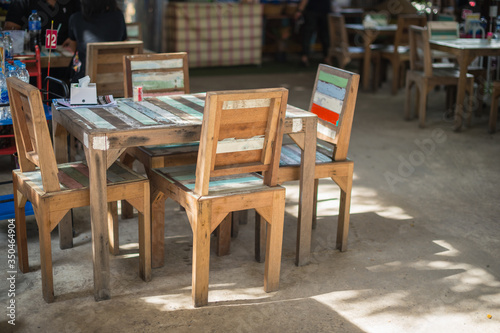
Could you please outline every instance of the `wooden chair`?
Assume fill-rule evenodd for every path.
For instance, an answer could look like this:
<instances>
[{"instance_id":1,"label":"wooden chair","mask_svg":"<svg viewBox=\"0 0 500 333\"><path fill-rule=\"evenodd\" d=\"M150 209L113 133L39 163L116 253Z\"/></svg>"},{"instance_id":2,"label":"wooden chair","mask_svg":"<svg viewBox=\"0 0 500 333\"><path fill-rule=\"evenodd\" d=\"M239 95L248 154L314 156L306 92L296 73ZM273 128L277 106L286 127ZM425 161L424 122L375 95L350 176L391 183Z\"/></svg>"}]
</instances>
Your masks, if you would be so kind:
<instances>
[{"instance_id":1,"label":"wooden chair","mask_svg":"<svg viewBox=\"0 0 500 333\"><path fill-rule=\"evenodd\" d=\"M89 43L87 45L86 74L90 76L92 82L96 83L97 87L97 93L99 96L104 95L112 95L115 97L124 97L123 70L123 56L143 53L143 41L123 41L121 42L111 42Z\"/></svg>"},{"instance_id":2,"label":"wooden chair","mask_svg":"<svg viewBox=\"0 0 500 333\"><path fill-rule=\"evenodd\" d=\"M186 52L181 52L177 53L147 54L130 55L123 58L124 83L125 97L133 97L133 87L142 85L145 96L151 96L163 94L185 94L190 93L188 63L188 56ZM129 148L122 157L122 162L131 168L134 160L137 160L142 163L147 173L153 168L161 168L167 166L171 166L187 164L196 162L198 151L198 141L191 144L174 145L144 146ZM122 204L122 218L128 218L132 216L132 211L130 206Z\"/></svg>"},{"instance_id":3,"label":"wooden chair","mask_svg":"<svg viewBox=\"0 0 500 333\"><path fill-rule=\"evenodd\" d=\"M410 25L425 26L427 22L425 15L408 15L399 15L397 21L397 30L394 39L394 44L386 46L380 53L382 59L385 59L389 61L392 67L392 86L391 91L393 95L397 94L402 82L403 82L402 77L404 74L404 69L409 61L409 35L408 30Z\"/></svg>"},{"instance_id":4,"label":"wooden chair","mask_svg":"<svg viewBox=\"0 0 500 333\"><path fill-rule=\"evenodd\" d=\"M489 121L489 132L491 133L495 133L498 113L498 99L500 96L500 81L496 81L494 82L493 83L493 87L491 95L491 105Z\"/></svg>"},{"instance_id":5,"label":"wooden chair","mask_svg":"<svg viewBox=\"0 0 500 333\"><path fill-rule=\"evenodd\" d=\"M90 194L87 164L76 162L57 165L43 108L40 93L38 89L16 78L8 78L7 82L20 168L12 172L15 208L17 245L20 270L24 273L29 272L26 226L24 207L28 199L32 203L39 230L42 286L43 297L48 302L52 302L54 298L50 232L55 228L70 209L90 205ZM108 171L108 201L127 200L139 211L139 269L141 278L148 282L151 277L151 261L149 180L118 163L111 166Z\"/></svg>"},{"instance_id":6,"label":"wooden chair","mask_svg":"<svg viewBox=\"0 0 500 333\"><path fill-rule=\"evenodd\" d=\"M316 165L314 170L315 186L315 193L318 193L319 178L331 178L339 187L341 192L337 231L336 247L341 251L346 251L349 227L351 194L353 175L353 161L347 158L352 124L360 76L356 74L326 65L319 64L309 110L318 115L316 158ZM307 144L300 135L291 138L296 142L289 144L283 144L278 175L278 184L290 181L299 180L300 175L301 147ZM262 246L264 234L263 230L264 225L257 214L256 226L256 245L256 261L262 261ZM306 234L300 234L298 229L297 251L299 247L299 238L311 239L311 230L303 230ZM317 194L314 199L313 214L316 220Z\"/></svg>"},{"instance_id":7,"label":"wooden chair","mask_svg":"<svg viewBox=\"0 0 500 333\"><path fill-rule=\"evenodd\" d=\"M453 68L433 68L432 64L431 53L428 36L427 28L412 26L410 28L410 70L407 71L406 86L405 119L409 120L411 117L411 89L414 84L417 89L417 109L420 127L425 127L427 94L439 85L450 86L458 86L459 71ZM467 91L469 95L469 106L468 123L470 124L472 111L474 78L472 74L467 74Z\"/></svg>"},{"instance_id":8,"label":"wooden chair","mask_svg":"<svg viewBox=\"0 0 500 333\"><path fill-rule=\"evenodd\" d=\"M142 28L141 23L137 22L133 22L135 23L126 23L127 39L127 40L132 41L142 41L143 39Z\"/></svg>"},{"instance_id":9,"label":"wooden chair","mask_svg":"<svg viewBox=\"0 0 500 333\"><path fill-rule=\"evenodd\" d=\"M329 14L329 30L331 42L330 49L330 57L335 57L339 67L343 69L353 60L359 60L360 64L360 68L363 68L362 63L365 56L365 52L363 47L358 47L350 46L348 36L347 30L345 26L345 20L343 16L338 14ZM374 45L372 48L371 56L375 66L375 69L373 75L373 84L374 90L378 89L380 73L380 54L378 51L378 47ZM370 75L370 73L360 73L363 75Z\"/></svg>"},{"instance_id":10,"label":"wooden chair","mask_svg":"<svg viewBox=\"0 0 500 333\"><path fill-rule=\"evenodd\" d=\"M125 97L133 97L133 88L137 86L142 86L144 95L149 96L175 94L186 94L190 92L189 85L189 77L188 56L186 52L180 52L176 53L148 54L130 55L123 58L124 83Z\"/></svg>"},{"instance_id":11,"label":"wooden chair","mask_svg":"<svg viewBox=\"0 0 500 333\"><path fill-rule=\"evenodd\" d=\"M270 223L270 232L267 239L267 252L264 277L264 288L267 293L278 289L281 258L281 249L284 217L285 189L277 185L279 160L283 134L283 126L288 94L285 88L213 92L207 93L202 125L199 154L196 165L153 169L149 175L152 186L152 203L153 257L163 258L164 246L164 204L166 197L175 200L185 208L193 231L193 250L192 295L195 307L208 304L208 287L210 244L210 235L231 211L255 209ZM262 176L256 172L263 172Z\"/></svg>"}]
</instances>

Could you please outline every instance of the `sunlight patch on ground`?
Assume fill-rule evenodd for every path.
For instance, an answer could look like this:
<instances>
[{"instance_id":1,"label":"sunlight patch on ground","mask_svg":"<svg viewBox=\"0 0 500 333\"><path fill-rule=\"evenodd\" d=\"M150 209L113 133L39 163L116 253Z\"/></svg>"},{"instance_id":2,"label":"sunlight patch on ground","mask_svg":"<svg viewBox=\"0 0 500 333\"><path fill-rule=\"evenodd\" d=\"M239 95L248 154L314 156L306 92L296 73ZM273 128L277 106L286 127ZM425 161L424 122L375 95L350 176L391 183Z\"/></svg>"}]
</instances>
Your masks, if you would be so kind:
<instances>
[{"instance_id":1,"label":"sunlight patch on ground","mask_svg":"<svg viewBox=\"0 0 500 333\"><path fill-rule=\"evenodd\" d=\"M209 304L215 302L223 302L249 300L265 299L273 297L276 293L268 293L264 292L263 287L245 288L234 288L234 284L227 283L229 284L214 284L209 286ZM193 307L191 295L191 286L180 289L188 292L180 294L159 295L141 298L147 303L156 305L160 310L167 311L172 311L182 309L192 309Z\"/></svg>"},{"instance_id":2,"label":"sunlight patch on ground","mask_svg":"<svg viewBox=\"0 0 500 333\"><path fill-rule=\"evenodd\" d=\"M395 220L408 220L414 218L405 212L401 207L393 206L386 206L378 200L378 193L375 189L363 187L353 187L351 195L351 205L350 214L374 213L384 218ZM337 216L339 212L340 189L332 180L326 179L321 179L319 183L317 210L317 217L328 216ZM287 189L286 199L287 201L286 208L286 213L296 217L298 216L299 188L299 183L297 181L284 184Z\"/></svg>"}]
</instances>

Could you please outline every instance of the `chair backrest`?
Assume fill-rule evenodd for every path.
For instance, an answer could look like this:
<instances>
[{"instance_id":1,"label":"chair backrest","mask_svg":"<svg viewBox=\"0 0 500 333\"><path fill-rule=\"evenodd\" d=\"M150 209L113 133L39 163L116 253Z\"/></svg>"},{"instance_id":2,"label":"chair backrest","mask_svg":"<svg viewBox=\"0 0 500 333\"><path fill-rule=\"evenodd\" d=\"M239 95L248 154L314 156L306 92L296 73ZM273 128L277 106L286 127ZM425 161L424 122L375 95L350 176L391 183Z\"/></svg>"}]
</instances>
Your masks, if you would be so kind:
<instances>
[{"instance_id":1,"label":"chair backrest","mask_svg":"<svg viewBox=\"0 0 500 333\"><path fill-rule=\"evenodd\" d=\"M178 53L148 54L132 55L123 57L124 81L125 97L133 97L133 88L137 86L142 86L144 95L168 94L177 93L190 93L189 84L188 57L187 52L180 52Z\"/></svg>"},{"instance_id":2,"label":"chair backrest","mask_svg":"<svg viewBox=\"0 0 500 333\"><path fill-rule=\"evenodd\" d=\"M120 42L110 42L88 43L87 46L86 75L90 76L92 82L96 83L98 95L107 95L111 94L115 97L124 97L123 70L123 56L143 53L143 41L122 41Z\"/></svg>"},{"instance_id":3,"label":"chair backrest","mask_svg":"<svg viewBox=\"0 0 500 333\"><path fill-rule=\"evenodd\" d=\"M58 179L58 169L45 115L40 92L37 88L14 77L9 77L7 83L14 131L19 163L21 172L26 172L33 171L38 167L40 168L43 187L45 192L59 191L60 187Z\"/></svg>"},{"instance_id":4,"label":"chair backrest","mask_svg":"<svg viewBox=\"0 0 500 333\"><path fill-rule=\"evenodd\" d=\"M427 24L429 39L436 40L449 40L459 38L459 26L458 22L454 21L429 21Z\"/></svg>"},{"instance_id":5,"label":"chair backrest","mask_svg":"<svg viewBox=\"0 0 500 333\"><path fill-rule=\"evenodd\" d=\"M338 161L347 159L347 155L354 112L359 83L359 74L346 71L326 65L320 64L318 69L312 96L310 103L309 110L318 116L317 134L317 138L335 144L334 156L332 158Z\"/></svg>"},{"instance_id":6,"label":"chair backrest","mask_svg":"<svg viewBox=\"0 0 500 333\"><path fill-rule=\"evenodd\" d=\"M127 39L127 40L134 41L138 41L136 40L142 41L143 39L142 31L142 27L140 23L139 22L135 22L133 23L126 23Z\"/></svg>"},{"instance_id":7,"label":"chair backrest","mask_svg":"<svg viewBox=\"0 0 500 333\"><path fill-rule=\"evenodd\" d=\"M277 185L277 172L279 165L283 133L284 119L288 96L288 90L284 88L211 92L207 93L203 118L196 173L195 194L207 196L210 178L214 177L248 173L249 172L264 172L264 184L272 186Z\"/></svg>"},{"instance_id":8,"label":"chair backrest","mask_svg":"<svg viewBox=\"0 0 500 333\"><path fill-rule=\"evenodd\" d=\"M394 50L396 53L398 52L397 47L400 46L405 46L409 45L409 28L411 25L418 26L425 26L427 23L427 19L425 15L409 14L402 14L398 15L397 24L397 30L394 39Z\"/></svg>"},{"instance_id":9,"label":"chair backrest","mask_svg":"<svg viewBox=\"0 0 500 333\"><path fill-rule=\"evenodd\" d=\"M348 53L349 42L347 30L345 24L345 19L343 15L337 14L329 14L329 24L330 46L333 54L337 54L340 52L344 53Z\"/></svg>"},{"instance_id":10,"label":"chair backrest","mask_svg":"<svg viewBox=\"0 0 500 333\"><path fill-rule=\"evenodd\" d=\"M431 51L429 43L429 39L428 35L427 28L423 27L411 26L410 29L410 70L423 71L426 76L432 76L432 64Z\"/></svg>"}]
</instances>

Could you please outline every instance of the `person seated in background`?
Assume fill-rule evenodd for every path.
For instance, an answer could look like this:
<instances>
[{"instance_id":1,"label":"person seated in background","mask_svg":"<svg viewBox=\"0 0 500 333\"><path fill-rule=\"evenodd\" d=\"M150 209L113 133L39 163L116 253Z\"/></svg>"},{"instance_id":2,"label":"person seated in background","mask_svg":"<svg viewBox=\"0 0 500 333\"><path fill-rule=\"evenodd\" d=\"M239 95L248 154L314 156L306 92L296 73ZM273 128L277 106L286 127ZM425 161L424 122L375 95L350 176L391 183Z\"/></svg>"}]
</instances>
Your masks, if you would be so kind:
<instances>
[{"instance_id":1,"label":"person seated in background","mask_svg":"<svg viewBox=\"0 0 500 333\"><path fill-rule=\"evenodd\" d=\"M76 53L73 62L71 82L78 82L79 79L85 76L86 51L87 43L102 42L123 41L127 39L126 25L123 14L117 5L116 0L81 0L81 11L74 14L70 17L69 24L69 38L63 43L63 47Z\"/></svg>"},{"instance_id":2,"label":"person seated in background","mask_svg":"<svg viewBox=\"0 0 500 333\"><path fill-rule=\"evenodd\" d=\"M45 41L45 30L50 28L53 20L53 28L57 30L59 27L58 36L58 45L62 44L68 37L68 25L69 17L74 13L80 11L80 0L12 0L5 19L4 30L28 30L28 17L32 14L32 10L37 10L38 14L41 18L42 32L42 45Z\"/></svg>"}]
</instances>

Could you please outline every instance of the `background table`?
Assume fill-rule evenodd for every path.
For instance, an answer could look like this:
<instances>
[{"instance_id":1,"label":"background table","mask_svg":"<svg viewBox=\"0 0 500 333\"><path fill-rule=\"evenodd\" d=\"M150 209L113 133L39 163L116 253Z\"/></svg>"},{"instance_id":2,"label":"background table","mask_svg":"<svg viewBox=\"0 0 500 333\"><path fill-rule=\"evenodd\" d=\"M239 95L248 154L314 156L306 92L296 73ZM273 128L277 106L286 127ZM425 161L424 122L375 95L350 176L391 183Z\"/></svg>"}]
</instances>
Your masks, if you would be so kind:
<instances>
[{"instance_id":1,"label":"background table","mask_svg":"<svg viewBox=\"0 0 500 333\"><path fill-rule=\"evenodd\" d=\"M346 24L347 31L351 33L357 33L361 35L363 39L363 45L365 54L363 61L363 65L362 86L364 90L368 90L370 85L370 76L371 52L371 46L378 36L391 36L395 35L397 29L397 25L393 24L384 26L378 26L369 28L365 28L363 24Z\"/></svg>"},{"instance_id":2,"label":"background table","mask_svg":"<svg viewBox=\"0 0 500 333\"><path fill-rule=\"evenodd\" d=\"M485 39L480 39L458 38L460 39L448 40L430 40L430 47L433 49L447 52L455 55L459 66L460 75L458 84L456 102L454 124L454 131L460 131L463 123L463 106L465 97L467 68L476 57L481 56L500 56L500 40L493 40L489 42Z\"/></svg>"},{"instance_id":3,"label":"background table","mask_svg":"<svg viewBox=\"0 0 500 333\"><path fill-rule=\"evenodd\" d=\"M90 188L90 204L94 269L94 296L96 300L110 299L109 280L109 260L107 250L108 239L107 230L107 214L106 169L129 147L137 146L192 142L199 140L205 100L205 94L191 94L171 96L146 98L144 102L134 102L130 99L117 99L117 107L76 108L57 109L53 106L53 127L55 152L58 163L67 162L67 139L68 132L83 143L89 168ZM299 223L298 230L308 231L309 237L301 237L300 243L301 251L297 251L297 255L309 256L314 186L314 175L317 115L288 105L283 132L304 137L305 144L303 153L300 185L302 192L299 204Z\"/></svg>"}]
</instances>

